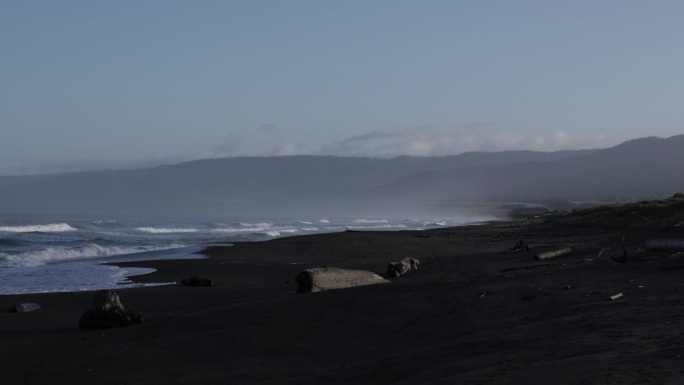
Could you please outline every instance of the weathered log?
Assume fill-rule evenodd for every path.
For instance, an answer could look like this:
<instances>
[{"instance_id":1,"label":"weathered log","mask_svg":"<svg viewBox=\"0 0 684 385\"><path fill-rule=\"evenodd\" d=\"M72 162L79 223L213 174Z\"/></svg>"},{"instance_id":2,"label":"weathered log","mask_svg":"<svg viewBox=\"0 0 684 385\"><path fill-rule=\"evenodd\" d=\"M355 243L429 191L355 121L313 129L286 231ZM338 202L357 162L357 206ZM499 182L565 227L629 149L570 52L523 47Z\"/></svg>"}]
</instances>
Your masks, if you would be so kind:
<instances>
[{"instance_id":1,"label":"weathered log","mask_svg":"<svg viewBox=\"0 0 684 385\"><path fill-rule=\"evenodd\" d=\"M195 275L186 279L182 279L180 283L181 286L198 287L208 287L213 286L213 283L211 279Z\"/></svg>"},{"instance_id":2,"label":"weathered log","mask_svg":"<svg viewBox=\"0 0 684 385\"><path fill-rule=\"evenodd\" d=\"M651 250L656 250L679 251L684 251L684 239L653 239L645 242L645 248Z\"/></svg>"},{"instance_id":3,"label":"weathered log","mask_svg":"<svg viewBox=\"0 0 684 385\"><path fill-rule=\"evenodd\" d=\"M564 249L560 249L552 251L541 253L536 255L535 258L537 260L544 260L566 255L572 252L572 248L562 248Z\"/></svg>"},{"instance_id":4,"label":"weathered log","mask_svg":"<svg viewBox=\"0 0 684 385\"><path fill-rule=\"evenodd\" d=\"M142 322L142 315L137 312L127 312L124 308L116 292L105 290L101 290L96 293L92 301L91 308L84 313L79 320L79 327L82 329L99 329L123 326Z\"/></svg>"},{"instance_id":5,"label":"weathered log","mask_svg":"<svg viewBox=\"0 0 684 385\"><path fill-rule=\"evenodd\" d=\"M40 304L27 302L28 303L22 303L16 306L15 306L14 310L18 313L30 312L33 311L41 309L41 308Z\"/></svg>"},{"instance_id":6,"label":"weathered log","mask_svg":"<svg viewBox=\"0 0 684 385\"><path fill-rule=\"evenodd\" d=\"M670 255L659 262L658 265L662 268L666 270L673 270L684 269L684 252L677 252L677 253Z\"/></svg>"},{"instance_id":7,"label":"weathered log","mask_svg":"<svg viewBox=\"0 0 684 385\"><path fill-rule=\"evenodd\" d=\"M389 281L372 272L359 270L352 270L326 267L324 268L318 268L308 269L301 272L296 276L295 280L298 284L297 293L306 293L368 285L386 283L390 282Z\"/></svg>"},{"instance_id":8,"label":"weathered log","mask_svg":"<svg viewBox=\"0 0 684 385\"><path fill-rule=\"evenodd\" d=\"M622 293L621 293L620 293L610 296L610 300L614 300L613 301L618 299L624 296L623 295Z\"/></svg>"},{"instance_id":9,"label":"weathered log","mask_svg":"<svg viewBox=\"0 0 684 385\"><path fill-rule=\"evenodd\" d=\"M387 273L387 278L395 278L399 277L403 275L410 270L413 269L417 270L420 263L417 259L411 258L404 258L403 260L396 262L390 262L388 266Z\"/></svg>"}]
</instances>

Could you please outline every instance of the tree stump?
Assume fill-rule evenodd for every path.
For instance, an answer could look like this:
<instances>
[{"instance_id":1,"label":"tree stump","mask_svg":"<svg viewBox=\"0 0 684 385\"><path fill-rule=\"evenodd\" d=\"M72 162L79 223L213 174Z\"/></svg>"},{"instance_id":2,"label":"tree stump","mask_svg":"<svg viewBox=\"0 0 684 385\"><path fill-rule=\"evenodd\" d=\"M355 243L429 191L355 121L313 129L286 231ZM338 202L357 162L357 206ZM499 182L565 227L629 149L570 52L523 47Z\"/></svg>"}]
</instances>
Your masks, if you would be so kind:
<instances>
[{"instance_id":1,"label":"tree stump","mask_svg":"<svg viewBox=\"0 0 684 385\"><path fill-rule=\"evenodd\" d=\"M82 329L102 329L123 326L142 322L142 315L137 312L127 312L124 308L116 292L107 290L97 291L91 303L91 308L84 313L79 320L79 327Z\"/></svg>"}]
</instances>

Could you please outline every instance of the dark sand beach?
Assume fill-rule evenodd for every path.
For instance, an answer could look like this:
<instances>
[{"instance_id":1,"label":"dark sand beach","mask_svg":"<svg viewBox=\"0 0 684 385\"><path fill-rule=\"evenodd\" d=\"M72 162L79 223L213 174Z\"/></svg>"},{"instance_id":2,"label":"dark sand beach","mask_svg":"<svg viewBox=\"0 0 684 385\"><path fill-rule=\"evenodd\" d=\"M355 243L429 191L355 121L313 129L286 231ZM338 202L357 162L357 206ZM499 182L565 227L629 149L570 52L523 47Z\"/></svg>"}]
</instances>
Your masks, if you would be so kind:
<instances>
[{"instance_id":1,"label":"dark sand beach","mask_svg":"<svg viewBox=\"0 0 684 385\"><path fill-rule=\"evenodd\" d=\"M118 290L123 306L143 313L144 323L113 329L86 331L78 329L78 318L89 307L93 292L0 296L0 361L3 384L317 384L325 383L390 384L684 384L684 291L682 270L661 269L662 258L628 243L628 250L639 259L617 264L610 257L622 255L617 229L521 221L436 230L395 232L350 232L283 238L270 241L209 248L206 259L138 262L126 264L157 268L157 273L135 277L138 282L175 282L194 274L211 278L216 286L205 288L166 286ZM389 262L408 257L420 259L421 267L387 284L296 295L295 275L305 268L327 266L369 270L384 275ZM572 254L544 261L535 261L536 253L571 246ZM44 309L29 313L13 313L4 311L21 302L38 302ZM507 250L523 237L533 249L515 254ZM609 298L621 292L624 296L613 301Z\"/></svg>"}]
</instances>

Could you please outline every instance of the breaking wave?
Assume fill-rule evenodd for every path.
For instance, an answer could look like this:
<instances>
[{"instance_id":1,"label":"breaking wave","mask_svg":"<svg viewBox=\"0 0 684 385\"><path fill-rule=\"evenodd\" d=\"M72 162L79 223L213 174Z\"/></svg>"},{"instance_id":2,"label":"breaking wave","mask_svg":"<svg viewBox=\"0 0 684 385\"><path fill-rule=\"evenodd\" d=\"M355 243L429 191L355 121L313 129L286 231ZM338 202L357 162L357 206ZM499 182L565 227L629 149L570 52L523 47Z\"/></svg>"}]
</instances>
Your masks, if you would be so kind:
<instances>
[{"instance_id":1,"label":"breaking wave","mask_svg":"<svg viewBox=\"0 0 684 385\"><path fill-rule=\"evenodd\" d=\"M181 233L195 233L199 230L195 228L166 228L144 227L138 227L133 230L143 232L157 234Z\"/></svg>"},{"instance_id":2,"label":"breaking wave","mask_svg":"<svg viewBox=\"0 0 684 385\"><path fill-rule=\"evenodd\" d=\"M371 229L401 229L408 228L408 226L403 224L394 224L396 225L382 224L369 225L363 224L365 225L361 225L353 226L355 225L347 226L347 228L352 229L366 230Z\"/></svg>"},{"instance_id":3,"label":"breaking wave","mask_svg":"<svg viewBox=\"0 0 684 385\"><path fill-rule=\"evenodd\" d=\"M72 227L66 223L52 223L54 224L35 225L13 226L0 226L0 232L11 232L15 233L34 232L55 232L76 231L77 229Z\"/></svg>"},{"instance_id":4,"label":"breaking wave","mask_svg":"<svg viewBox=\"0 0 684 385\"><path fill-rule=\"evenodd\" d=\"M118 247L114 246L104 247L94 243L90 243L84 245L66 248L50 247L40 250L23 252L18 254L12 254L0 252L0 267L31 267L43 265L54 262L112 256L138 253L171 249L184 247L187 245L176 244L161 246L138 246Z\"/></svg>"},{"instance_id":5,"label":"breaking wave","mask_svg":"<svg viewBox=\"0 0 684 385\"><path fill-rule=\"evenodd\" d=\"M353 223L358 223L362 224L371 223L389 223L389 221L385 219L378 220L360 219L356 219L351 221Z\"/></svg>"},{"instance_id":6,"label":"breaking wave","mask_svg":"<svg viewBox=\"0 0 684 385\"><path fill-rule=\"evenodd\" d=\"M258 227L256 228L272 227L273 225L273 223L268 222L250 223L240 222L239 224L244 227L251 228Z\"/></svg>"}]
</instances>

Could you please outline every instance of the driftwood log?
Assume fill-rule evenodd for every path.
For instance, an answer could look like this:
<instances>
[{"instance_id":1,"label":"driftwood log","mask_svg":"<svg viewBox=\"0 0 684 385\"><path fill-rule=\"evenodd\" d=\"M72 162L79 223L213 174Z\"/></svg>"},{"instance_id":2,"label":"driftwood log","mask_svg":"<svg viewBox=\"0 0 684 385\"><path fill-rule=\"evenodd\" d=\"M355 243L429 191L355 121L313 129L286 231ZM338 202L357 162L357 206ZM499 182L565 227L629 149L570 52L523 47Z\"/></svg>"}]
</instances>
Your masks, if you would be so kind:
<instances>
[{"instance_id":1,"label":"driftwood log","mask_svg":"<svg viewBox=\"0 0 684 385\"><path fill-rule=\"evenodd\" d=\"M411 258L404 258L403 260L396 262L390 262L387 271L387 278L395 278L399 277L403 275L410 270L413 269L417 270L420 263L417 259Z\"/></svg>"},{"instance_id":2,"label":"driftwood log","mask_svg":"<svg viewBox=\"0 0 684 385\"><path fill-rule=\"evenodd\" d=\"M564 249L560 249L542 253L536 255L535 258L537 260L544 260L553 258L569 254L572 252L572 248L562 248Z\"/></svg>"},{"instance_id":3,"label":"driftwood log","mask_svg":"<svg viewBox=\"0 0 684 385\"><path fill-rule=\"evenodd\" d=\"M142 322L142 315L137 312L127 312L124 308L116 292L107 290L101 290L96 293L92 301L91 308L84 313L79 320L79 327L82 329L99 329L123 326Z\"/></svg>"},{"instance_id":4,"label":"driftwood log","mask_svg":"<svg viewBox=\"0 0 684 385\"><path fill-rule=\"evenodd\" d=\"M645 242L645 248L651 250L681 251L684 251L684 239L652 239L654 240L649 240Z\"/></svg>"},{"instance_id":5,"label":"driftwood log","mask_svg":"<svg viewBox=\"0 0 684 385\"><path fill-rule=\"evenodd\" d=\"M294 278L298 285L297 293L304 293L315 292L359 286L386 283L390 282L378 275L368 271L333 268L324 267L326 268L318 268L308 269L301 272Z\"/></svg>"},{"instance_id":6,"label":"driftwood log","mask_svg":"<svg viewBox=\"0 0 684 385\"><path fill-rule=\"evenodd\" d=\"M14 309L17 313L21 313L35 311L41 309L40 305L36 303L26 302L27 303L22 303L18 305L16 305Z\"/></svg>"},{"instance_id":7,"label":"driftwood log","mask_svg":"<svg viewBox=\"0 0 684 385\"><path fill-rule=\"evenodd\" d=\"M673 270L684 269L684 252L678 252L671 255L659 261L658 265L662 268L668 270Z\"/></svg>"}]
</instances>

